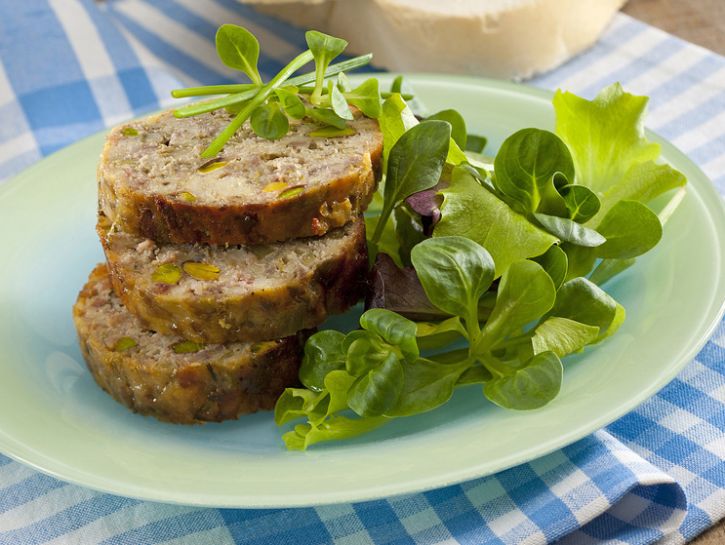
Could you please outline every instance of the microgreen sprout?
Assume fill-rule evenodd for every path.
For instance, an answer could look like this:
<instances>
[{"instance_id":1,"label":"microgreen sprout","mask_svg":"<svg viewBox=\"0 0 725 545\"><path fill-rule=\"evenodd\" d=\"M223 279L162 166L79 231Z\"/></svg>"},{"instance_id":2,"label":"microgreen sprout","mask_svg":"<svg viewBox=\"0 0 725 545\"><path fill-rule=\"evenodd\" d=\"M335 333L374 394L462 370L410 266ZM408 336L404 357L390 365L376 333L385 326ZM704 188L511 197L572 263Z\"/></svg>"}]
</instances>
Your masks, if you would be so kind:
<instances>
[{"instance_id":1,"label":"microgreen sprout","mask_svg":"<svg viewBox=\"0 0 725 545\"><path fill-rule=\"evenodd\" d=\"M176 118L187 118L223 109L234 115L228 126L220 132L202 153L203 158L215 157L246 121L250 120L252 130L259 136L272 140L281 138L289 131L290 121L307 117L320 125L317 134L328 138L341 137L356 133L346 125L355 118L349 105L355 106L366 116L375 117L379 114L381 98L376 80L372 79L353 90L349 89L344 73L368 64L373 56L369 54L355 57L335 64L330 63L346 48L346 41L315 31L309 31L306 35L309 47L289 63L268 82L264 82L258 68L260 44L253 34L243 27L225 23L218 30L216 36L217 53L223 64L244 73L251 82L245 83L194 87L173 90L171 94L174 98L201 97L213 97L178 108L173 112ZM311 61L315 61L315 71L295 76L296 72ZM329 78L342 75L335 80Z\"/></svg>"}]
</instances>

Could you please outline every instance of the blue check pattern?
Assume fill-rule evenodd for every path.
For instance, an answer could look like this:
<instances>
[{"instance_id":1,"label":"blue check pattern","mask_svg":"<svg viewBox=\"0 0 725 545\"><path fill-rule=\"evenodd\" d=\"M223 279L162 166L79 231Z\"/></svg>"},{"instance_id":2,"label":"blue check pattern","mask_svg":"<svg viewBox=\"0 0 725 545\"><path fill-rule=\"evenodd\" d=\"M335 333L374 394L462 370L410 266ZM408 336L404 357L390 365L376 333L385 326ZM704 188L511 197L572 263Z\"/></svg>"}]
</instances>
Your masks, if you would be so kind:
<instances>
[{"instance_id":1,"label":"blue check pattern","mask_svg":"<svg viewBox=\"0 0 725 545\"><path fill-rule=\"evenodd\" d=\"M674 381L638 409L595 434L550 455L492 476L429 492L362 503L285 510L221 510L162 505L99 493L61 482L0 455L0 545L61 544L214 544L296 544L465 544L678 544L689 540L725 516L725 322L693 361ZM302 31L259 14L234 0L119 0L96 3L86 0L0 0L0 180L6 179L50 153L110 125L170 104L169 89L186 84L231 82L232 74L218 67L212 37L221 21L249 26L262 41L261 69L268 77L305 45ZM725 195L725 59L620 14L594 48L530 83L547 88L562 87L589 97L608 82L619 80L631 91L651 96L649 125L693 157Z\"/></svg>"}]
</instances>

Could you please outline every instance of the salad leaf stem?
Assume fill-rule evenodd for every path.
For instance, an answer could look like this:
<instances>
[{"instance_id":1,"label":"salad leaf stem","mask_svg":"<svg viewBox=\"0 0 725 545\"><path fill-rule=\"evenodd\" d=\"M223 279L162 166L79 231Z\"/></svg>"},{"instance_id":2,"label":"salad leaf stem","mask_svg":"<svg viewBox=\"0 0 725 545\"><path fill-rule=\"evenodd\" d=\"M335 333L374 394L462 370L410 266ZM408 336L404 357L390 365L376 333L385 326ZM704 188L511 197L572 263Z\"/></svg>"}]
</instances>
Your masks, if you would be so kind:
<instances>
[{"instance_id":1,"label":"salad leaf stem","mask_svg":"<svg viewBox=\"0 0 725 545\"><path fill-rule=\"evenodd\" d=\"M438 353L431 356L427 356L428 359L437 363L446 364L451 364L459 362L464 362L469 365L474 363L474 359L469 357L469 349L465 348L466 349L459 349Z\"/></svg>"},{"instance_id":2,"label":"salad leaf stem","mask_svg":"<svg viewBox=\"0 0 725 545\"><path fill-rule=\"evenodd\" d=\"M347 72L366 65L369 64L372 59L372 54L365 54L328 66L324 73L324 77L327 78L340 73ZM287 81L287 85L298 86L302 86L315 81L316 71L291 78Z\"/></svg>"},{"instance_id":3,"label":"salad leaf stem","mask_svg":"<svg viewBox=\"0 0 725 545\"><path fill-rule=\"evenodd\" d=\"M299 93L302 94L309 95L313 93L315 87L307 86L299 86L298 89ZM393 95L393 93L386 91L382 91L380 94L381 98L386 99ZM410 94L402 94L401 97L405 100L411 100L414 95ZM347 92L344 93L347 94Z\"/></svg>"},{"instance_id":4,"label":"salad leaf stem","mask_svg":"<svg viewBox=\"0 0 725 545\"><path fill-rule=\"evenodd\" d=\"M191 96L200 96L230 93L229 96L190 104L174 111L175 117L182 118L191 117L240 103L255 97L262 87L252 84L232 84L230 85L223 85L172 90L172 95L176 98L183 98ZM372 54L366 54L329 66L325 72L325 77L329 77L367 65L372 58ZM315 73L311 72L286 79L285 86L298 86L307 84L315 81ZM207 89L211 92L203 91Z\"/></svg>"},{"instance_id":5,"label":"salad leaf stem","mask_svg":"<svg viewBox=\"0 0 725 545\"><path fill-rule=\"evenodd\" d=\"M195 96L200 96L224 94L232 94L244 92L262 86L251 83L245 83L241 84L229 84L193 87L172 90L171 95L175 98L185 98ZM369 64L373 57L372 53L358 56L330 65L325 72L325 78L355 69ZM287 80L287 85L294 86L304 86L315 81L315 71L293 77ZM307 87L311 91L313 87ZM384 93L388 96L392 93ZM412 95L403 95L405 96L412 97Z\"/></svg>"},{"instance_id":6,"label":"salad leaf stem","mask_svg":"<svg viewBox=\"0 0 725 545\"><path fill-rule=\"evenodd\" d=\"M243 92L260 87L261 85L250 83L244 84L229 84L192 87L172 90L170 95L174 98L185 98L197 96L217 95L226 94L234 94Z\"/></svg>"},{"instance_id":7,"label":"salad leaf stem","mask_svg":"<svg viewBox=\"0 0 725 545\"><path fill-rule=\"evenodd\" d=\"M485 355L480 355L479 359L484 365L487 370L493 375L494 379L497 379L511 374L513 370L504 363L492 357L488 357Z\"/></svg>"},{"instance_id":8,"label":"salad leaf stem","mask_svg":"<svg viewBox=\"0 0 725 545\"><path fill-rule=\"evenodd\" d=\"M255 96L258 90L253 90L250 92L246 91L242 93L230 95L212 100L197 102L188 105L174 110L174 116L177 118L186 118L217 110L222 108L236 106Z\"/></svg>"},{"instance_id":9,"label":"salad leaf stem","mask_svg":"<svg viewBox=\"0 0 725 545\"><path fill-rule=\"evenodd\" d=\"M660 212L659 211L658 216L660 223L664 226L668 222L672 215L682 202L686 194L686 190L684 187L680 187L670 199Z\"/></svg>"}]
</instances>

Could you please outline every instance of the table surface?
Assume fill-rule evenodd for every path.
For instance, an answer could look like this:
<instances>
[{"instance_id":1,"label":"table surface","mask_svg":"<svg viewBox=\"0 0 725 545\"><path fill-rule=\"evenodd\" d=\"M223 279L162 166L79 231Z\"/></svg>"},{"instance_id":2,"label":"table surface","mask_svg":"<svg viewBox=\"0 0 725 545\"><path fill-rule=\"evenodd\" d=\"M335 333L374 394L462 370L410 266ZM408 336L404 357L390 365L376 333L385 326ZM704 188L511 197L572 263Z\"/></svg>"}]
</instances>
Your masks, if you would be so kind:
<instances>
[{"instance_id":1,"label":"table surface","mask_svg":"<svg viewBox=\"0 0 725 545\"><path fill-rule=\"evenodd\" d=\"M630 0L623 10L625 13L682 38L707 48L725 56L725 1L721 0ZM693 541L691 545L725 545L725 520L720 523Z\"/></svg>"},{"instance_id":2,"label":"table surface","mask_svg":"<svg viewBox=\"0 0 725 545\"><path fill-rule=\"evenodd\" d=\"M725 56L725 2L721 0L630 0L623 10L627 14L653 25L693 43L700 45Z\"/></svg>"}]
</instances>

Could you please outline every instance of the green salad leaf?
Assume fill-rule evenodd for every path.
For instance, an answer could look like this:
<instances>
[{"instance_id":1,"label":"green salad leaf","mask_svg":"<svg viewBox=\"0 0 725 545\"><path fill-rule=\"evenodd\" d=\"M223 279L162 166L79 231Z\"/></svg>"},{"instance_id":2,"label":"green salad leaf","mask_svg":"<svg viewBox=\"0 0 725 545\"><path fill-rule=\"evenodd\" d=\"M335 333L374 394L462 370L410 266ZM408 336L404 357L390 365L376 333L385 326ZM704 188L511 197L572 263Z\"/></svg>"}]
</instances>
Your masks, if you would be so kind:
<instances>
[{"instance_id":1,"label":"green salad leaf","mask_svg":"<svg viewBox=\"0 0 725 545\"><path fill-rule=\"evenodd\" d=\"M416 359L419 355L419 351L416 340L417 332L417 327L415 323L391 311L384 309L370 309L363 314L360 319L360 324L363 329L378 334L385 342L399 347L404 357L410 359Z\"/></svg>"},{"instance_id":2,"label":"green salad leaf","mask_svg":"<svg viewBox=\"0 0 725 545\"><path fill-rule=\"evenodd\" d=\"M566 254L568 266L566 278L567 280L578 277L584 277L588 275L596 263L597 258L595 249L590 247L581 246L573 244L567 242L563 242L560 247Z\"/></svg>"},{"instance_id":3,"label":"green salad leaf","mask_svg":"<svg viewBox=\"0 0 725 545\"><path fill-rule=\"evenodd\" d=\"M596 215L601 206L599 199L593 191L585 186L581 185L565 185L558 190L563 199L568 212L568 217L572 220L579 223L584 223Z\"/></svg>"},{"instance_id":4,"label":"green salad leaf","mask_svg":"<svg viewBox=\"0 0 725 545\"><path fill-rule=\"evenodd\" d=\"M501 194L520 207L523 212L535 212L540 209L542 201L561 200L561 196L556 192L554 182L555 175L559 174L566 180L574 180L574 166L570 152L565 143L552 132L531 128L518 131L504 141L494 160L495 179L494 184Z\"/></svg>"},{"instance_id":5,"label":"green salad leaf","mask_svg":"<svg viewBox=\"0 0 725 545\"><path fill-rule=\"evenodd\" d=\"M604 89L591 102L568 92L556 91L553 102L556 119L556 132L563 140L571 151L577 174L577 182L600 194L621 183L632 165L654 160L660 155L659 145L648 141L644 133L643 116L648 101L646 97L632 95L624 92L620 84L616 83Z\"/></svg>"},{"instance_id":6,"label":"green salad leaf","mask_svg":"<svg viewBox=\"0 0 725 545\"><path fill-rule=\"evenodd\" d=\"M465 151L473 152L479 154L483 153L488 141L486 137L472 134L468 134L466 141Z\"/></svg>"},{"instance_id":7,"label":"green salad leaf","mask_svg":"<svg viewBox=\"0 0 725 545\"><path fill-rule=\"evenodd\" d=\"M451 126L451 136L460 149L466 149L467 145L467 134L465 121L462 115L457 111L453 109L446 109L427 117L426 120L439 120L448 122Z\"/></svg>"},{"instance_id":8,"label":"green salad leaf","mask_svg":"<svg viewBox=\"0 0 725 545\"><path fill-rule=\"evenodd\" d=\"M424 290L431 302L441 310L452 315L464 317L467 325L478 329L478 305L481 298L491 285L494 277L494 263L489 253L480 245L469 239L461 237L441 237L425 240L414 247L411 253L411 259Z\"/></svg>"},{"instance_id":9,"label":"green salad leaf","mask_svg":"<svg viewBox=\"0 0 725 545\"><path fill-rule=\"evenodd\" d=\"M525 325L539 318L551 309L557 296L556 288L549 274L537 263L527 260L521 260L513 263L503 275L499 287L496 300L496 304L478 340L472 346L477 355L494 348L512 334L519 334Z\"/></svg>"},{"instance_id":10,"label":"green salad leaf","mask_svg":"<svg viewBox=\"0 0 725 545\"><path fill-rule=\"evenodd\" d=\"M421 358L405 366L404 380L400 396L396 405L385 413L390 417L398 417L409 416L430 411L444 404L451 398L460 378L465 370L469 368L467 362L456 364L445 364Z\"/></svg>"},{"instance_id":11,"label":"green salad leaf","mask_svg":"<svg viewBox=\"0 0 725 545\"><path fill-rule=\"evenodd\" d=\"M596 249L597 257L623 259L636 257L648 251L658 243L662 236L662 226L657 215L645 205L635 201L629 201L623 200L614 205L603 218L598 228L599 232L606 238L606 242Z\"/></svg>"},{"instance_id":12,"label":"green salad leaf","mask_svg":"<svg viewBox=\"0 0 725 545\"><path fill-rule=\"evenodd\" d=\"M626 173L626 182L615 185L604 192L602 197L604 202L601 212L597 217L602 218L614 205L623 200L636 201L642 203L646 203L663 193L684 186L686 182L684 175L667 164L658 164L651 162L646 162L633 165Z\"/></svg>"},{"instance_id":13,"label":"green salad leaf","mask_svg":"<svg viewBox=\"0 0 725 545\"><path fill-rule=\"evenodd\" d=\"M287 133L289 129L289 122L287 117L282 111L278 103L274 102L268 102L257 107L252 113L250 119L250 123L253 130L258 136L271 140L279 139Z\"/></svg>"},{"instance_id":14,"label":"green salad leaf","mask_svg":"<svg viewBox=\"0 0 725 545\"><path fill-rule=\"evenodd\" d=\"M438 322L416 322L416 336L418 345L421 350L431 349L458 341L468 337L468 333L463 325L460 316L455 316Z\"/></svg>"},{"instance_id":15,"label":"green salad leaf","mask_svg":"<svg viewBox=\"0 0 725 545\"><path fill-rule=\"evenodd\" d=\"M450 124L436 120L423 122L410 128L399 137L389 152L385 183L383 191L384 202L376 230L372 238L374 242L380 240L384 227L394 208L410 195L435 186L440 178L448 151L450 140Z\"/></svg>"},{"instance_id":16,"label":"green salad leaf","mask_svg":"<svg viewBox=\"0 0 725 545\"><path fill-rule=\"evenodd\" d=\"M549 275L557 289L562 285L567 275L568 269L568 260L567 255L559 246L553 245L544 254L532 258L532 260L538 263Z\"/></svg>"},{"instance_id":17,"label":"green salad leaf","mask_svg":"<svg viewBox=\"0 0 725 545\"><path fill-rule=\"evenodd\" d=\"M410 108L400 94L395 93L384 101L381 108L381 116L379 119L380 128L383 135L383 158L382 163L384 172L387 167L387 163L390 152L397 141L405 132L418 124L418 121Z\"/></svg>"},{"instance_id":18,"label":"green salad leaf","mask_svg":"<svg viewBox=\"0 0 725 545\"><path fill-rule=\"evenodd\" d=\"M338 117L347 120L353 120L354 118L352 112L349 107L347 99L340 90L331 80L328 85L331 107L332 109Z\"/></svg>"},{"instance_id":19,"label":"green salad leaf","mask_svg":"<svg viewBox=\"0 0 725 545\"><path fill-rule=\"evenodd\" d=\"M471 239L485 248L493 258L496 268L496 277L502 276L513 262L526 258L540 255L559 240L530 222L526 217L516 212L503 201L484 187L468 172L462 169L454 169L450 185L442 190L443 200L441 207L442 218L433 231L434 237L443 236L461 236Z\"/></svg>"},{"instance_id":20,"label":"green salad leaf","mask_svg":"<svg viewBox=\"0 0 725 545\"><path fill-rule=\"evenodd\" d=\"M319 104L321 100L326 70L333 59L342 53L349 43L342 39L331 36L318 31L311 30L305 33L305 38L308 46L315 60L315 85L313 93L310 97L310 101L315 105Z\"/></svg>"},{"instance_id":21,"label":"green salad leaf","mask_svg":"<svg viewBox=\"0 0 725 545\"><path fill-rule=\"evenodd\" d=\"M353 419L343 416L335 415L315 426L307 424L299 424L291 431L284 434L283 439L287 448L291 450L304 450L314 444L325 441L348 439L371 431L385 423L386 419L382 417L374 418Z\"/></svg>"},{"instance_id":22,"label":"green salad leaf","mask_svg":"<svg viewBox=\"0 0 725 545\"><path fill-rule=\"evenodd\" d=\"M599 341L614 333L624 320L624 309L613 298L592 282L585 278L579 277L568 281L558 290L555 303L548 316L554 316L571 320L598 328L599 333L597 339Z\"/></svg>"},{"instance_id":23,"label":"green salad leaf","mask_svg":"<svg viewBox=\"0 0 725 545\"><path fill-rule=\"evenodd\" d=\"M231 24L224 24L219 27L216 34L216 46L219 58L227 66L245 73L255 85L262 85L262 80L257 67L260 49L259 42L253 34L243 27Z\"/></svg>"},{"instance_id":24,"label":"green salad leaf","mask_svg":"<svg viewBox=\"0 0 725 545\"><path fill-rule=\"evenodd\" d=\"M645 134L643 120L648 98L636 96L625 92L618 82L603 89L592 102L568 92L556 91L553 102L556 118L556 131L571 151L577 175L576 182L592 190L601 199L601 211L592 221L595 226L608 210L621 200L633 200L646 202L667 191L684 185L686 181L682 174L668 166L655 163L660 153L659 145L648 140Z\"/></svg>"},{"instance_id":25,"label":"green salad leaf","mask_svg":"<svg viewBox=\"0 0 725 545\"><path fill-rule=\"evenodd\" d=\"M307 116L321 124L333 127L339 130L344 130L347 126L346 120L341 117L331 108L310 108L306 111Z\"/></svg>"},{"instance_id":26,"label":"green salad leaf","mask_svg":"<svg viewBox=\"0 0 725 545\"><path fill-rule=\"evenodd\" d=\"M355 106L366 116L375 119L379 118L381 113L381 99L379 89L379 81L375 78L369 78L357 87L343 94L347 102Z\"/></svg>"},{"instance_id":27,"label":"green salad leaf","mask_svg":"<svg viewBox=\"0 0 725 545\"><path fill-rule=\"evenodd\" d=\"M299 374L300 380L305 387L318 392L324 390L324 380L328 373L334 370L344 369L346 362L346 353L343 349L344 334L335 330L323 330L312 336L305 345L303 358Z\"/></svg>"},{"instance_id":28,"label":"green salad leaf","mask_svg":"<svg viewBox=\"0 0 725 545\"><path fill-rule=\"evenodd\" d=\"M607 239L595 230L582 225L570 219L541 213L535 213L534 216L539 224L548 232L559 238L560 240L581 246L588 247L598 247L605 243Z\"/></svg>"},{"instance_id":29,"label":"green salad leaf","mask_svg":"<svg viewBox=\"0 0 725 545\"><path fill-rule=\"evenodd\" d=\"M563 367L559 357L553 352L549 351L537 354L527 361L524 366L513 370L509 373L503 374L485 383L484 388L484 394L490 401L504 408L518 410L531 410L544 406L556 397L560 390L563 377Z\"/></svg>"},{"instance_id":30,"label":"green salad leaf","mask_svg":"<svg viewBox=\"0 0 725 545\"><path fill-rule=\"evenodd\" d=\"M301 119L305 117L306 113L306 109L304 103L299 97L297 92L293 88L287 87L282 87L274 90L281 107L287 116L294 119Z\"/></svg>"},{"instance_id":31,"label":"green salad leaf","mask_svg":"<svg viewBox=\"0 0 725 545\"><path fill-rule=\"evenodd\" d=\"M599 333L599 327L556 316L552 316L541 322L535 329L532 338L532 345L534 354L550 351L560 357L580 351L587 345L596 341Z\"/></svg>"},{"instance_id":32,"label":"green salad leaf","mask_svg":"<svg viewBox=\"0 0 725 545\"><path fill-rule=\"evenodd\" d=\"M399 357L393 352L389 352L380 365L374 367L357 379L348 393L348 405L356 413L361 416L381 416L396 405L402 391L404 376L403 369Z\"/></svg>"},{"instance_id":33,"label":"green salad leaf","mask_svg":"<svg viewBox=\"0 0 725 545\"><path fill-rule=\"evenodd\" d=\"M276 424L283 425L300 418L307 418L311 420L324 418L326 413L330 395L326 392L320 394L310 390L299 388L287 388L276 402L274 415Z\"/></svg>"}]
</instances>

